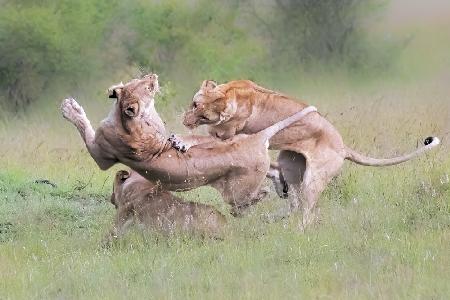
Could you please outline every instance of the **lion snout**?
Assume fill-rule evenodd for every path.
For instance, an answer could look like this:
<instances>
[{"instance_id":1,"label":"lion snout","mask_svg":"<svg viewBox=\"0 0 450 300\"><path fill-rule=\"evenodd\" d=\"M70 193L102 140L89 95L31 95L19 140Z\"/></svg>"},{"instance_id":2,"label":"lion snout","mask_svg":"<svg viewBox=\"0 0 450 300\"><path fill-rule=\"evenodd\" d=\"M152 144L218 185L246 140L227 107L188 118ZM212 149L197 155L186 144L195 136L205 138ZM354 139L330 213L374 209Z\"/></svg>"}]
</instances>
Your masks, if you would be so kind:
<instances>
[{"instance_id":1,"label":"lion snout","mask_svg":"<svg viewBox=\"0 0 450 300\"><path fill-rule=\"evenodd\" d=\"M191 129L193 129L198 126L198 121L197 119L192 112L186 112L183 119L183 125L188 128Z\"/></svg>"}]
</instances>

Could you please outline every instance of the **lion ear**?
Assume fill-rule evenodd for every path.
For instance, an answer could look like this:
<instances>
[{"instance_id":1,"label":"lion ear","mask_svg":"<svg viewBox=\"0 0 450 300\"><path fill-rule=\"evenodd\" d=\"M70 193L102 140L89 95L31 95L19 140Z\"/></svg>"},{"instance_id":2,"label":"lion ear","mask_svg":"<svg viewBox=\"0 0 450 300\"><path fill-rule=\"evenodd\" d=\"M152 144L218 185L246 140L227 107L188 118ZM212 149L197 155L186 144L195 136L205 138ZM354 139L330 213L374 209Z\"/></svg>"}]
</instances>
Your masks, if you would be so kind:
<instances>
[{"instance_id":1,"label":"lion ear","mask_svg":"<svg viewBox=\"0 0 450 300\"><path fill-rule=\"evenodd\" d=\"M213 80L204 80L202 84L201 89L207 90L211 90L217 87L217 83Z\"/></svg>"},{"instance_id":2,"label":"lion ear","mask_svg":"<svg viewBox=\"0 0 450 300\"><path fill-rule=\"evenodd\" d=\"M118 99L120 96L122 89L118 88L115 89L111 91L108 91L108 98L114 99Z\"/></svg>"},{"instance_id":3,"label":"lion ear","mask_svg":"<svg viewBox=\"0 0 450 300\"><path fill-rule=\"evenodd\" d=\"M130 173L129 171L121 170L117 172L117 177L121 180L123 181L130 177Z\"/></svg>"},{"instance_id":4,"label":"lion ear","mask_svg":"<svg viewBox=\"0 0 450 300\"><path fill-rule=\"evenodd\" d=\"M122 91L122 89L124 86L122 82L121 83L114 85L108 88L107 93L108 93L108 97L111 98L118 99Z\"/></svg>"}]
</instances>

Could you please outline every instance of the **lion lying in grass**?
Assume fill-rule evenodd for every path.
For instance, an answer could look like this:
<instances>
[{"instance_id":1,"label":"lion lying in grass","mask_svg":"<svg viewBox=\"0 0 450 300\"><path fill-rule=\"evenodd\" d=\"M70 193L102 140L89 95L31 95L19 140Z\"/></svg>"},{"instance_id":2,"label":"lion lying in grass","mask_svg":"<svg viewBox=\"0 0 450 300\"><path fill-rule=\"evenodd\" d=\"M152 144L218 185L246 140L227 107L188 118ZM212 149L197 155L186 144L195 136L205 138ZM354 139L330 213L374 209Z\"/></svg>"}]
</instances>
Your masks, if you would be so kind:
<instances>
[{"instance_id":1,"label":"lion lying in grass","mask_svg":"<svg viewBox=\"0 0 450 300\"><path fill-rule=\"evenodd\" d=\"M203 237L221 238L223 228L226 223L225 217L211 206L203 204L190 202L185 202L180 198L167 191L163 190L160 185L147 180L134 171L122 171L117 172L115 177L111 199L117 210L114 227L107 238L106 242L110 242L114 238L122 236L130 225L135 224L141 225L148 229L152 229L167 234L172 234L173 232L199 235Z\"/></svg>"},{"instance_id":2,"label":"lion lying in grass","mask_svg":"<svg viewBox=\"0 0 450 300\"><path fill-rule=\"evenodd\" d=\"M282 193L278 187L279 196L284 196L283 191L290 199L290 210L282 213L277 217L282 217L298 209L301 203L303 211L303 221L299 227L303 228L314 219L314 210L320 194L333 177L337 175L346 159L362 165L371 166L387 166L401 163L416 157L439 144L439 139L431 136L425 140L425 146L420 148L409 154L394 158L386 159L378 159L365 156L351 149L345 145L341 136L333 125L318 113L311 113L294 124L276 134L270 141L270 149L281 150L278 159L278 164L274 164L269 174L282 179ZM252 134L265 129L295 112L303 110L307 105L285 95L263 88L248 80L240 80L218 85L213 81L208 80L203 83L199 91L194 95L190 109L186 112L183 123L191 129L201 125L207 125L211 136L224 140L232 138L237 134ZM187 150L191 145L195 145L197 141L191 139L182 147Z\"/></svg>"},{"instance_id":3,"label":"lion lying in grass","mask_svg":"<svg viewBox=\"0 0 450 300\"><path fill-rule=\"evenodd\" d=\"M279 131L316 110L314 107L309 107L257 133L250 135L238 135L226 141L222 141L211 137L202 137L202 143L190 149L189 153L181 153L173 148L166 136L164 125L154 107L154 96L159 87L157 76L153 74L139 79L135 79L124 85L113 86L110 90L110 98L117 99L108 117L102 121L97 131L93 129L82 107L73 99L65 99L60 107L64 117L76 126L84 141L89 152L100 168L106 170L116 163L121 162L152 182L158 182L164 190L175 191L189 190L204 185L210 185L219 191L226 202L232 206L232 214L236 216L241 214L246 208L262 199L268 193L260 188L270 166L268 150L268 140Z\"/></svg>"}]
</instances>

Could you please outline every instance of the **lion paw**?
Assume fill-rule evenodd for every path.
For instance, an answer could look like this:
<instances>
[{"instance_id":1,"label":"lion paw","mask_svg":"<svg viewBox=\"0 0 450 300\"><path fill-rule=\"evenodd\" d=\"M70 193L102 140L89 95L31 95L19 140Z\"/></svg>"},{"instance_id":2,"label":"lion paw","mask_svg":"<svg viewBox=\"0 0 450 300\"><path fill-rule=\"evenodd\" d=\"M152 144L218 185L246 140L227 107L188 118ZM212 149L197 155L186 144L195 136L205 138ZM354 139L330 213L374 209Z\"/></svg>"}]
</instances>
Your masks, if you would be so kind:
<instances>
[{"instance_id":1,"label":"lion paw","mask_svg":"<svg viewBox=\"0 0 450 300\"><path fill-rule=\"evenodd\" d=\"M184 153L188 151L190 147L189 145L185 143L174 134L171 134L168 139L169 142L171 142L172 147L177 150Z\"/></svg>"},{"instance_id":2,"label":"lion paw","mask_svg":"<svg viewBox=\"0 0 450 300\"><path fill-rule=\"evenodd\" d=\"M87 116L86 115L82 107L77 103L75 99L71 98L70 98L63 100L63 101L61 105L61 110L63 117L70 121L74 122L75 121L81 118L85 118Z\"/></svg>"}]
</instances>

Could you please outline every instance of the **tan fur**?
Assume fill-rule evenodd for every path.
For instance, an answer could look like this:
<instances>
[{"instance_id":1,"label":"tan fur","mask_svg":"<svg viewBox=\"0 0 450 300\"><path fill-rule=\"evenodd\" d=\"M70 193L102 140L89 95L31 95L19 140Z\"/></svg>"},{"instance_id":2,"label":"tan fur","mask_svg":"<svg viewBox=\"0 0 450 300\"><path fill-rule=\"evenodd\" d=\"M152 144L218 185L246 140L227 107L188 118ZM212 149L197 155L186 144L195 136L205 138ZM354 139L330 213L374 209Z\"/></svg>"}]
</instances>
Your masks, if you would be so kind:
<instances>
[{"instance_id":1,"label":"tan fur","mask_svg":"<svg viewBox=\"0 0 450 300\"><path fill-rule=\"evenodd\" d=\"M217 189L222 195L225 201L231 205L233 215L239 215L246 208L262 199L268 193L260 188L270 165L270 159L268 153L268 139L281 129L304 117L305 112L298 113L256 134L248 135L240 135L226 141L217 140L211 137L202 137L202 143L194 147L187 153L181 153L172 148L166 137L164 125L154 107L154 96L158 88L157 76L153 74L132 80L128 83L115 86L110 90L110 98L117 98L109 116L101 122L100 127L94 131L82 107L73 99L65 99L60 107L64 117L76 126L82 137L88 150L101 169L105 170L118 162L125 164L150 181L159 182L163 190L178 191L187 190L208 184Z\"/></svg>"},{"instance_id":2,"label":"tan fur","mask_svg":"<svg viewBox=\"0 0 450 300\"><path fill-rule=\"evenodd\" d=\"M114 227L107 238L107 242L124 234L129 225L136 224L142 225L146 228L158 231L167 234L171 234L175 232L198 235L204 237L221 238L223 229L226 222L225 217L211 206L192 202L185 202L168 191L163 190L159 184L147 180L134 171L118 171L115 177L111 199L117 210Z\"/></svg>"},{"instance_id":3,"label":"tan fur","mask_svg":"<svg viewBox=\"0 0 450 300\"><path fill-rule=\"evenodd\" d=\"M273 136L270 140L270 149L281 150L278 160L278 167L270 172L268 176L274 178L280 173L289 186L290 209L288 213L295 211L302 203L303 213L302 229L314 219L314 209L321 193L329 182L340 170L346 158L360 164L375 166L391 165L406 161L439 144L439 140L434 138L432 143L407 155L391 159L377 159L364 156L349 148L344 143L341 136L334 126L318 113L312 113L304 118ZM192 129L200 125L207 125L210 135L225 140L231 138L238 133L251 134L262 130L298 111L304 109L307 105L285 95L263 88L248 80L231 81L225 84L218 85L212 81L208 80L203 82L199 91L194 95L191 107L184 116L184 125ZM190 140L191 145L195 145L195 141ZM278 185L277 191L281 189Z\"/></svg>"}]
</instances>

